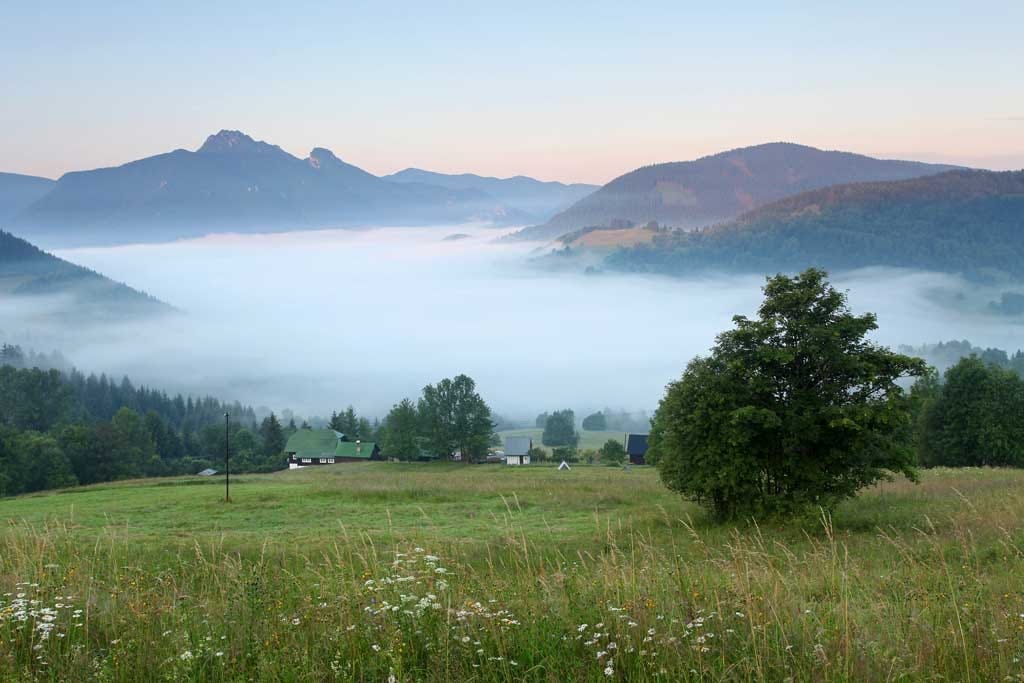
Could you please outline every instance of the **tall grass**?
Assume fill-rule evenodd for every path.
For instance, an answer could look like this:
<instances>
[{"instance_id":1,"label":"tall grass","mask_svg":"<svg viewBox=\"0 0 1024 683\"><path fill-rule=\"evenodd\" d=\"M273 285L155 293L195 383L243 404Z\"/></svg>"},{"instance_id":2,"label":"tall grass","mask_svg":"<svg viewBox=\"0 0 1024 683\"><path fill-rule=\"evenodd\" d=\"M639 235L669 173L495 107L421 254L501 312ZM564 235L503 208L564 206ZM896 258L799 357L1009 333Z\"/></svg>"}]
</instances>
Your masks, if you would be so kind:
<instances>
[{"instance_id":1,"label":"tall grass","mask_svg":"<svg viewBox=\"0 0 1024 683\"><path fill-rule=\"evenodd\" d=\"M891 485L798 528L745 525L721 530L662 508L655 523L636 527L628 515L594 514L588 546L568 548L523 526L530 515L529 494L506 494L484 545L451 534L425 511L420 529L396 528L382 511L379 533L349 529L339 521L330 537L315 543L293 543L277 534L239 547L228 534L169 543L141 540L128 526L116 523L85 534L67 514L43 522L9 519L0 539L0 677L4 680L274 680L465 681L711 680L792 681L941 680L974 681L1024 680L1024 497L1016 474L976 472L928 474L922 486Z\"/></svg>"}]
</instances>

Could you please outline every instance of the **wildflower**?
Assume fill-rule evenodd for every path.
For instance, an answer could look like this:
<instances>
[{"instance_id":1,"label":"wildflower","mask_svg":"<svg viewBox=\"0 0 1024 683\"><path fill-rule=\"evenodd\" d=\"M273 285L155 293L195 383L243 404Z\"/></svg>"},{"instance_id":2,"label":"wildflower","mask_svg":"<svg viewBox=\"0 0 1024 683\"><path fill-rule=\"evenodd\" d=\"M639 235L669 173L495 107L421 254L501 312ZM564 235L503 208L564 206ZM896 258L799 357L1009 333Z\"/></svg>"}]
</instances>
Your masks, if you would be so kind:
<instances>
[{"instance_id":1,"label":"wildflower","mask_svg":"<svg viewBox=\"0 0 1024 683\"><path fill-rule=\"evenodd\" d=\"M614 668L610 665L605 667L604 671L604 675L608 677L610 677L614 675Z\"/></svg>"},{"instance_id":2,"label":"wildflower","mask_svg":"<svg viewBox=\"0 0 1024 683\"><path fill-rule=\"evenodd\" d=\"M179 659L182 661L189 661L193 658L193 654L190 650L186 650L180 654Z\"/></svg>"},{"instance_id":3,"label":"wildflower","mask_svg":"<svg viewBox=\"0 0 1024 683\"><path fill-rule=\"evenodd\" d=\"M217 651L215 654L215 656L219 658L223 656L224 655L223 651Z\"/></svg>"},{"instance_id":4,"label":"wildflower","mask_svg":"<svg viewBox=\"0 0 1024 683\"><path fill-rule=\"evenodd\" d=\"M374 644L370 647L376 652L380 652L381 648L378 644Z\"/></svg>"},{"instance_id":5,"label":"wildflower","mask_svg":"<svg viewBox=\"0 0 1024 683\"><path fill-rule=\"evenodd\" d=\"M301 622L300 618L296 617L291 620L291 624L295 626L299 625Z\"/></svg>"},{"instance_id":6,"label":"wildflower","mask_svg":"<svg viewBox=\"0 0 1024 683\"><path fill-rule=\"evenodd\" d=\"M582 624L577 627L577 631L580 633L584 632L588 627L588 624L584 623L585 624Z\"/></svg>"}]
</instances>

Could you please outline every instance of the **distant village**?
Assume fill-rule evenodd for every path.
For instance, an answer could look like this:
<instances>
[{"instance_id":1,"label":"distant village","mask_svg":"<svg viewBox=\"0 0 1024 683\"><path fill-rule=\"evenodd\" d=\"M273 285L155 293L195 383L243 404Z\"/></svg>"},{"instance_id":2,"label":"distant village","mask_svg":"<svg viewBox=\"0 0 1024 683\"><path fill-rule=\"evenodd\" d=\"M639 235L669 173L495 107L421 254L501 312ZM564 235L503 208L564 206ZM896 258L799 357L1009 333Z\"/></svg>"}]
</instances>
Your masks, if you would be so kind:
<instances>
[{"instance_id":1,"label":"distant village","mask_svg":"<svg viewBox=\"0 0 1024 683\"><path fill-rule=\"evenodd\" d=\"M378 443L360 440L329 428L319 429L300 429L287 440L285 452L289 469L379 460L392 459L383 457ZM530 466L537 451L532 436L504 436L502 448L492 449L482 462L490 464L503 464L509 466ZM631 465L644 465L648 444L648 433L624 433L623 438L625 453L625 462ZM416 460L424 461L439 459L422 453ZM451 461L462 461L461 453L456 452L451 457ZM567 464L564 459L560 464Z\"/></svg>"}]
</instances>

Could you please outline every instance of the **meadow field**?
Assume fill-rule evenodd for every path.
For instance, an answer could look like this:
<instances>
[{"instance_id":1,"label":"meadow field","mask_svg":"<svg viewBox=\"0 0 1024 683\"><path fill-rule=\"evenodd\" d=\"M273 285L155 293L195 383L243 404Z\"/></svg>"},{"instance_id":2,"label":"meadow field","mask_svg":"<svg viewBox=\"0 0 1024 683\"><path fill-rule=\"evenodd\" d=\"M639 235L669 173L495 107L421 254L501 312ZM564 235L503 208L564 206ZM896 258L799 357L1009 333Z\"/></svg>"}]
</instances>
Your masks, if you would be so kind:
<instances>
[{"instance_id":1,"label":"meadow field","mask_svg":"<svg viewBox=\"0 0 1024 683\"><path fill-rule=\"evenodd\" d=\"M887 482L821 517L783 524L716 526L660 484L655 470L576 466L568 473L549 467L365 463L239 477L232 484L232 503L225 503L220 479L188 478L123 482L0 500L0 680L476 681L721 680L755 681L1024 680L1024 471L974 469L925 471L921 483Z\"/></svg>"}]
</instances>

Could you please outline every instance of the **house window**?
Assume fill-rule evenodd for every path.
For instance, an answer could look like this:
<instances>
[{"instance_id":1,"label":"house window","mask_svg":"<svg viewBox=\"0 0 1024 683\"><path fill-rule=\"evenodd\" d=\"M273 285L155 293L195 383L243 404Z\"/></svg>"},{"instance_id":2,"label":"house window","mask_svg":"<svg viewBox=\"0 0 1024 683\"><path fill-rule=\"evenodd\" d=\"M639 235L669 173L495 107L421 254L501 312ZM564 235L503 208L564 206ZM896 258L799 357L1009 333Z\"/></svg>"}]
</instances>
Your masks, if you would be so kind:
<instances>
[{"instance_id":1,"label":"house window","mask_svg":"<svg viewBox=\"0 0 1024 683\"><path fill-rule=\"evenodd\" d=\"M328 464L334 464L335 462L336 461L332 458L331 458L327 460Z\"/></svg>"},{"instance_id":2,"label":"house window","mask_svg":"<svg viewBox=\"0 0 1024 683\"><path fill-rule=\"evenodd\" d=\"M303 457L302 462L308 464L312 462L310 458L304 458Z\"/></svg>"}]
</instances>

